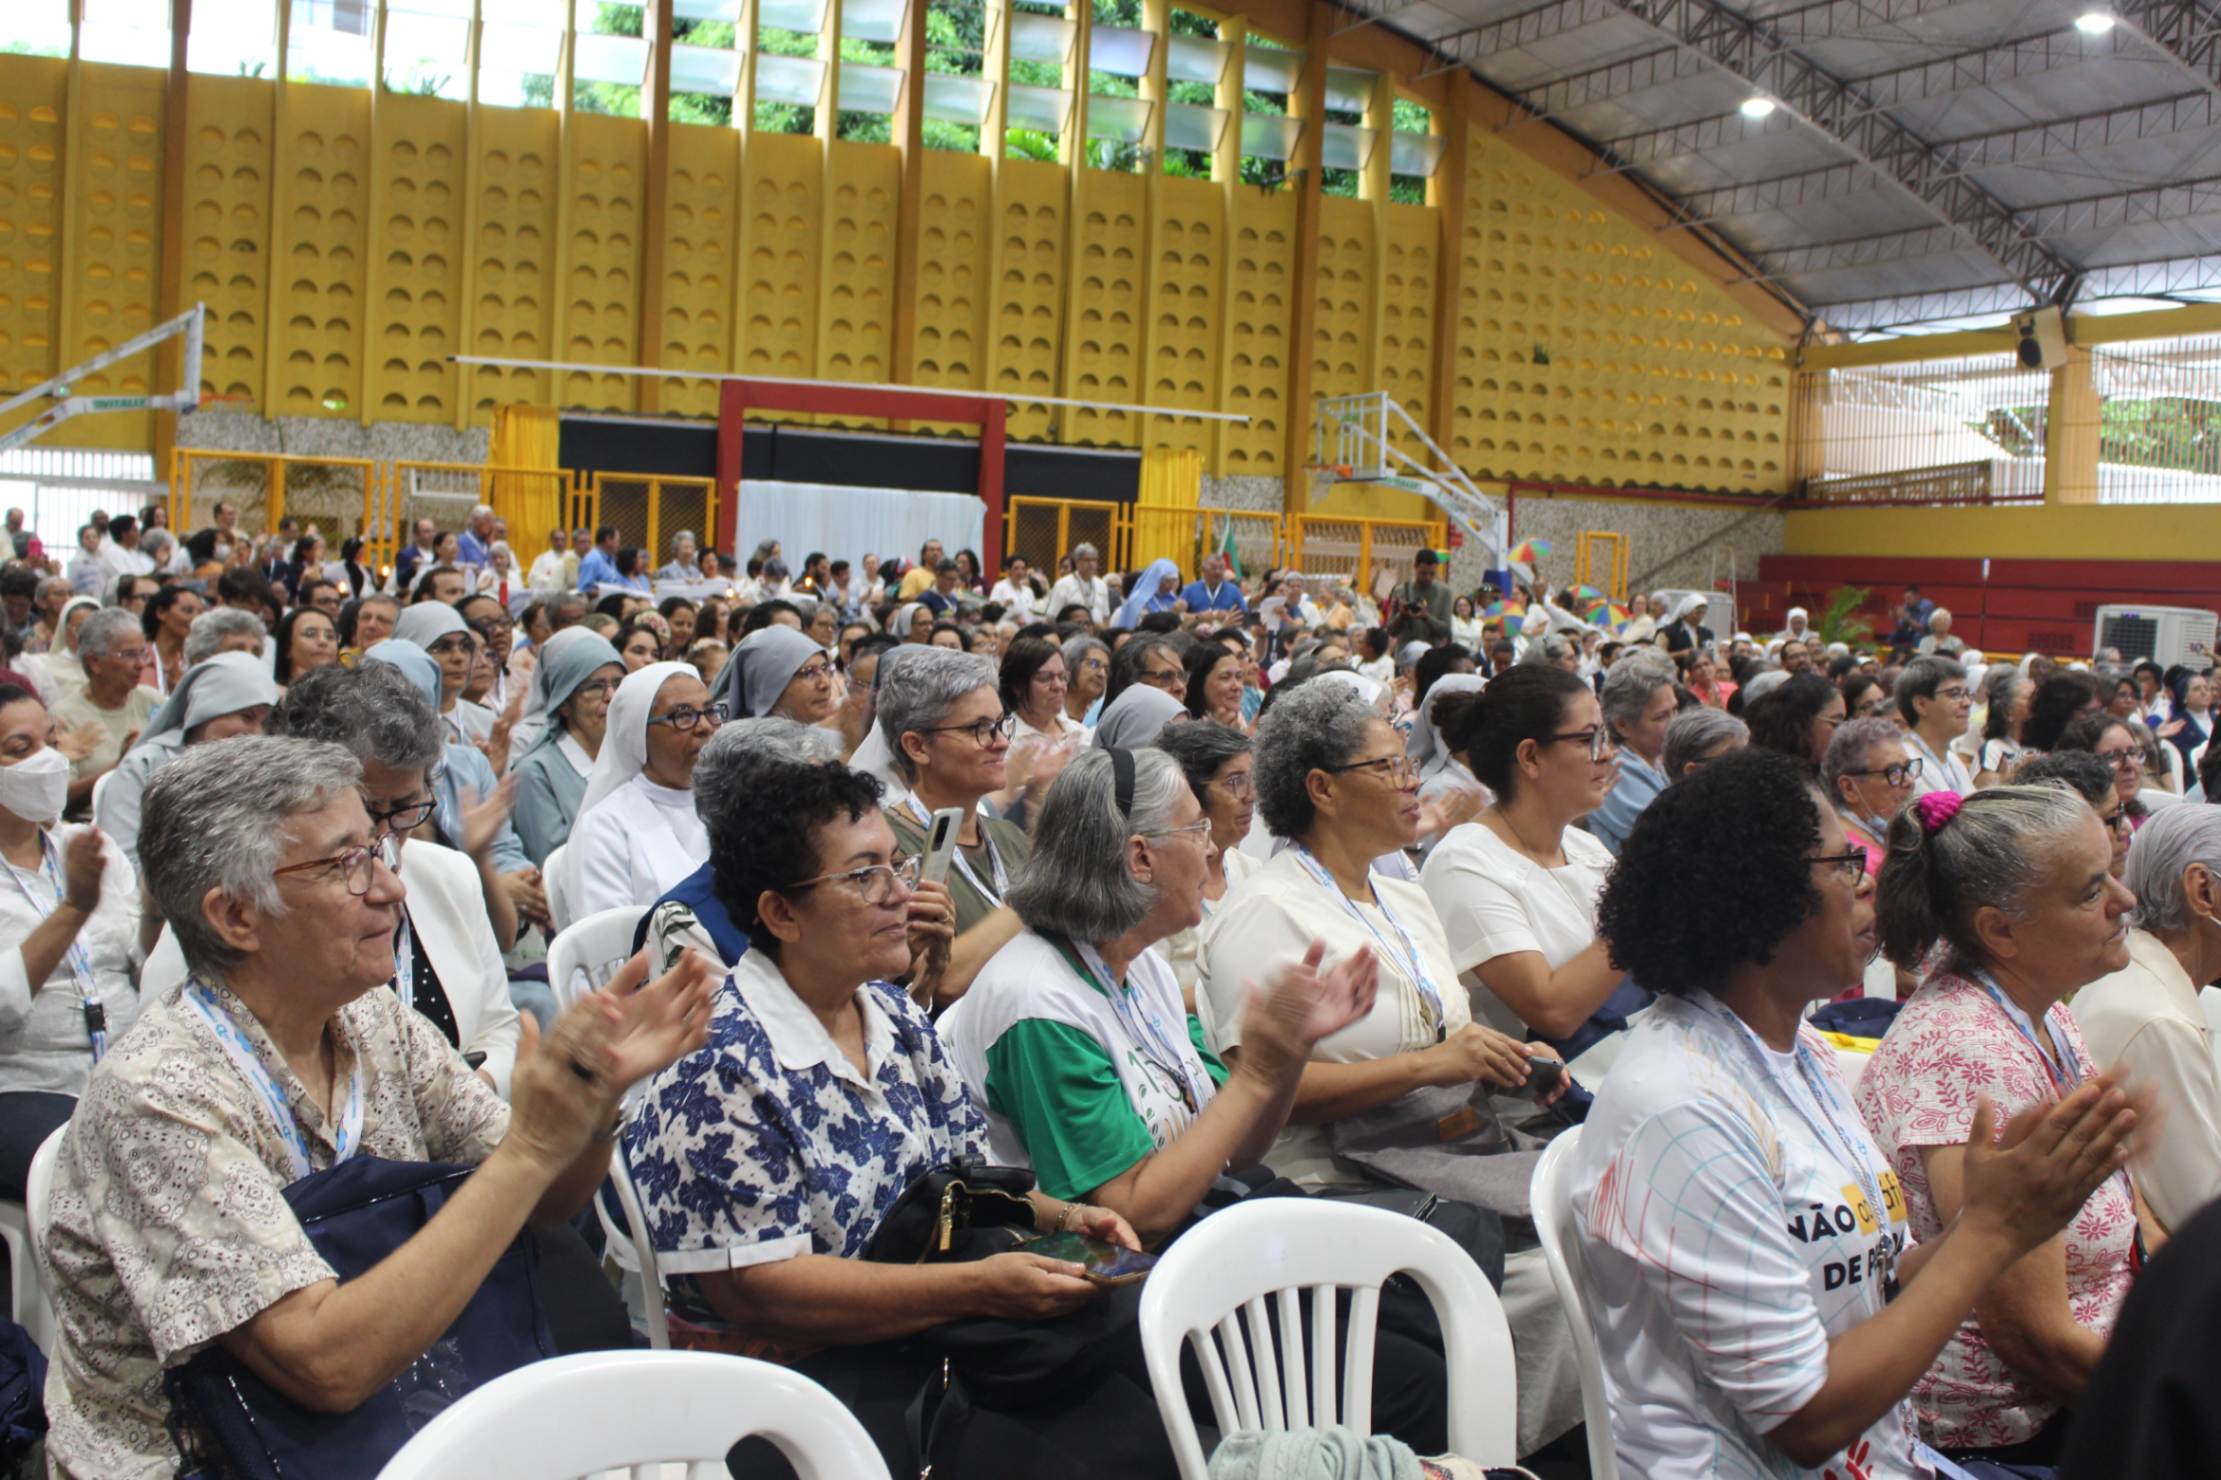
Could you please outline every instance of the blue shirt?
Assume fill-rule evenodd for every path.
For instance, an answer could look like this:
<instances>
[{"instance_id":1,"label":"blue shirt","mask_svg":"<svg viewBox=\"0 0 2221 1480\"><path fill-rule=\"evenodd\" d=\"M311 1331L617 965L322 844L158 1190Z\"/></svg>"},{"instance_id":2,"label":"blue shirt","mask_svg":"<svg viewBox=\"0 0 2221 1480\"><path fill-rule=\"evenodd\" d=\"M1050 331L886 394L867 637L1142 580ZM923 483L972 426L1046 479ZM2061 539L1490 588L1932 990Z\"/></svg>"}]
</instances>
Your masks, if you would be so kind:
<instances>
[{"instance_id":1,"label":"blue shirt","mask_svg":"<svg viewBox=\"0 0 2221 1480\"><path fill-rule=\"evenodd\" d=\"M488 548L467 526L458 536L459 548L459 564L471 567L482 567L489 563L490 555Z\"/></svg>"},{"instance_id":2,"label":"blue shirt","mask_svg":"<svg viewBox=\"0 0 2221 1480\"><path fill-rule=\"evenodd\" d=\"M1617 857L1641 812L1666 788L1667 779L1661 771L1644 760L1631 749L1621 748L1617 760L1619 776L1604 802L1588 819L1588 830Z\"/></svg>"},{"instance_id":3,"label":"blue shirt","mask_svg":"<svg viewBox=\"0 0 2221 1480\"><path fill-rule=\"evenodd\" d=\"M1180 596L1191 613L1207 611L1247 611L1238 585L1230 580L1222 581L1215 592L1210 591L1202 580L1198 579L1185 587Z\"/></svg>"},{"instance_id":4,"label":"blue shirt","mask_svg":"<svg viewBox=\"0 0 2221 1480\"><path fill-rule=\"evenodd\" d=\"M639 921L632 944L635 953L648 943L649 933L666 905L681 906L714 942L725 965L730 969L750 949L747 931L738 926L715 892L715 861L707 862L660 896Z\"/></svg>"},{"instance_id":5,"label":"blue shirt","mask_svg":"<svg viewBox=\"0 0 2221 1480\"><path fill-rule=\"evenodd\" d=\"M578 591L591 592L600 584L620 585L624 583L611 557L596 546L581 559L578 572Z\"/></svg>"}]
</instances>

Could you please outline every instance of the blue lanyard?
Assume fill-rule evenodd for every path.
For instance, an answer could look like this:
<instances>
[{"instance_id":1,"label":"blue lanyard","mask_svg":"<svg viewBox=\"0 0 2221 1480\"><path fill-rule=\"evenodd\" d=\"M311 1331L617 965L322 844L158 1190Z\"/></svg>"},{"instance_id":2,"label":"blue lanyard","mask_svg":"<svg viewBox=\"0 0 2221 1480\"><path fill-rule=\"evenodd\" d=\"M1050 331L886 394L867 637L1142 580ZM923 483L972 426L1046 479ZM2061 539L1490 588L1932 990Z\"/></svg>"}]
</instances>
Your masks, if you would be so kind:
<instances>
[{"instance_id":1,"label":"blue lanyard","mask_svg":"<svg viewBox=\"0 0 2221 1480\"><path fill-rule=\"evenodd\" d=\"M309 1176L313 1170L310 1143L284 1093L264 1063L256 1047L207 985L195 978L189 980L184 995L206 1021L242 1076L256 1089L288 1149L295 1181ZM358 1052L353 1065L347 1098L334 1134L334 1166L350 1158L360 1143L364 1113L362 1061Z\"/></svg>"},{"instance_id":2,"label":"blue lanyard","mask_svg":"<svg viewBox=\"0 0 2221 1480\"><path fill-rule=\"evenodd\" d=\"M65 958L78 991L94 1061L96 1065L107 1049L106 1019L89 953L83 942L83 931L90 926L90 918L67 947ZM39 832L43 867L55 892L56 909L66 898L57 851L50 833L42 828ZM42 904L13 864L8 863L8 872L42 923L54 912Z\"/></svg>"},{"instance_id":3,"label":"blue lanyard","mask_svg":"<svg viewBox=\"0 0 2221 1480\"><path fill-rule=\"evenodd\" d=\"M1068 959L1091 984L1097 986L1111 1002L1115 1014L1151 1064L1174 1085L1191 1115L1199 1112L1210 1097L1210 1091L1197 1083L1188 1068L1190 1060L1174 1046L1156 1011L1143 1012L1130 986L1113 981L1106 962L1091 944L1076 941L1071 943Z\"/></svg>"},{"instance_id":4,"label":"blue lanyard","mask_svg":"<svg viewBox=\"0 0 2221 1480\"><path fill-rule=\"evenodd\" d=\"M1401 955L1384 939L1370 918L1353 902L1303 844L1297 842L1290 845L1304 870L1362 925L1392 963L1398 966L1410 979L1423 1000L1423 1015L1439 1042L1447 1032L1443 995L1431 979L1416 941L1389 908L1385 899L1375 892L1376 908L1397 934L1402 946Z\"/></svg>"},{"instance_id":5,"label":"blue lanyard","mask_svg":"<svg viewBox=\"0 0 2221 1480\"><path fill-rule=\"evenodd\" d=\"M404 909L396 940L396 968L392 985L404 1004L414 1010L414 991L415 969L412 932L407 915Z\"/></svg>"},{"instance_id":6,"label":"blue lanyard","mask_svg":"<svg viewBox=\"0 0 2221 1480\"><path fill-rule=\"evenodd\" d=\"M1975 978L2043 1063L2055 1093L2055 1102L2064 1099L2080 1086L2085 1077L2078 1057L2070 1044L2054 1035L2060 1051L2056 1058L2045 1050L2041 1038L2036 1034L2034 1021L2006 995L1987 971L1976 969ZM2133 1180L2125 1167L2118 1174L2133 1211L2135 1201ZM2141 1232L2139 1228L2137 1248L2139 1261L2142 1256Z\"/></svg>"}]
</instances>

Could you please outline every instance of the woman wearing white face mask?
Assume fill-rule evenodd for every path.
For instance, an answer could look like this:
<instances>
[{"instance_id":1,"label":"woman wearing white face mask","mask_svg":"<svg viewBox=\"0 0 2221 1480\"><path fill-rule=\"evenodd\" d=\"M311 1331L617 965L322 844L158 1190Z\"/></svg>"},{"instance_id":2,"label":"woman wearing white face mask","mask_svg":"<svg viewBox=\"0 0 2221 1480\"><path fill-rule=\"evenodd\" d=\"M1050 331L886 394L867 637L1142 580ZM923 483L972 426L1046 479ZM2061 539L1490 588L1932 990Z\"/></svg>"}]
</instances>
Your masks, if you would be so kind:
<instances>
[{"instance_id":1,"label":"woman wearing white face mask","mask_svg":"<svg viewBox=\"0 0 2221 1480\"><path fill-rule=\"evenodd\" d=\"M0 951L0 1196L21 1200L30 1159L46 1136L68 1119L96 1058L138 1015L136 974L144 952L133 928L137 890L133 869L113 843L91 826L57 826L68 791L69 761L48 743L52 720L34 693L0 683L0 855L10 879L0 890L0 938L12 943Z\"/></svg>"}]
</instances>

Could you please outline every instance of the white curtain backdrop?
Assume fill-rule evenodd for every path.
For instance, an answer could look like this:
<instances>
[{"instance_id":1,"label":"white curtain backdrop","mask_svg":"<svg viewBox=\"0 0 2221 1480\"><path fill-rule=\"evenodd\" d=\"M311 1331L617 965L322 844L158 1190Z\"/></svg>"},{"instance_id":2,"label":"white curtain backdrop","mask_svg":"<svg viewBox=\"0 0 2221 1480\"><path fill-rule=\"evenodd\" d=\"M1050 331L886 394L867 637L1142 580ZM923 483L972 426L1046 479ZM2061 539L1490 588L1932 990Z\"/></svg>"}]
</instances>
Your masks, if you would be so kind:
<instances>
[{"instance_id":1,"label":"white curtain backdrop","mask_svg":"<svg viewBox=\"0 0 2221 1480\"><path fill-rule=\"evenodd\" d=\"M734 553L744 562L763 539L779 539L787 565L799 577L802 559L813 550L856 564L867 552L882 560L899 555L913 561L926 538L939 538L950 555L963 548L981 549L986 505L975 495L968 494L745 479L741 484Z\"/></svg>"}]
</instances>

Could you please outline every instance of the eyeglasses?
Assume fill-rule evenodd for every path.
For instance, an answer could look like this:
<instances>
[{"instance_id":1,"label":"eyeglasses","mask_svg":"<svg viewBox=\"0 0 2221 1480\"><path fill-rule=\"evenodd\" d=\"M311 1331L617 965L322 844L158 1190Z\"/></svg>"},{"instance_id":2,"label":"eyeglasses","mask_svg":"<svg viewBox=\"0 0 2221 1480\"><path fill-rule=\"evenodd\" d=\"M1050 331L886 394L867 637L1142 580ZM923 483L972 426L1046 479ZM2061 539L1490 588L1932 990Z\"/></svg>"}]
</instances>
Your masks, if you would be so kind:
<instances>
[{"instance_id":1,"label":"eyeglasses","mask_svg":"<svg viewBox=\"0 0 2221 1480\"><path fill-rule=\"evenodd\" d=\"M825 883L838 882L848 885L869 905L877 907L891 903L894 886L899 883L906 895L918 885L923 860L920 855L898 858L893 864L881 864L821 875L786 886L780 893L796 893Z\"/></svg>"},{"instance_id":2,"label":"eyeglasses","mask_svg":"<svg viewBox=\"0 0 2221 1480\"><path fill-rule=\"evenodd\" d=\"M514 628L509 620L488 617L476 620L469 624L474 631L489 640L512 635Z\"/></svg>"},{"instance_id":3,"label":"eyeglasses","mask_svg":"<svg viewBox=\"0 0 2221 1480\"><path fill-rule=\"evenodd\" d=\"M1168 669L1145 669L1137 675L1138 681L1175 694L1184 694L1186 681L1184 668L1175 667Z\"/></svg>"},{"instance_id":4,"label":"eyeglasses","mask_svg":"<svg viewBox=\"0 0 2221 1480\"><path fill-rule=\"evenodd\" d=\"M2117 771L2128 774L2135 774L2149 761L2150 753L2139 746L2115 752L2097 752L2098 758L2108 763Z\"/></svg>"},{"instance_id":5,"label":"eyeglasses","mask_svg":"<svg viewBox=\"0 0 2221 1480\"><path fill-rule=\"evenodd\" d=\"M1014 733L1018 717L1007 712L996 718L979 720L965 725L922 727L916 733L934 734L943 733L968 733L981 749L991 748L998 736L1007 742Z\"/></svg>"},{"instance_id":6,"label":"eyeglasses","mask_svg":"<svg viewBox=\"0 0 2221 1480\"><path fill-rule=\"evenodd\" d=\"M2135 817L2126 806L2118 809L2108 816L2101 817L2101 821L2109 831L2125 836L2132 834Z\"/></svg>"},{"instance_id":7,"label":"eyeglasses","mask_svg":"<svg viewBox=\"0 0 2221 1480\"><path fill-rule=\"evenodd\" d=\"M1549 743L1562 743L1577 742L1587 744L1591 762L1601 761L1612 754L1616 747L1607 728L1600 726L1591 729L1553 734L1548 737Z\"/></svg>"},{"instance_id":8,"label":"eyeglasses","mask_svg":"<svg viewBox=\"0 0 2221 1480\"><path fill-rule=\"evenodd\" d=\"M1324 768L1331 773L1338 774L1356 770L1378 770L1391 785L1399 788L1409 785L1416 777L1418 770L1407 755L1399 754Z\"/></svg>"},{"instance_id":9,"label":"eyeglasses","mask_svg":"<svg viewBox=\"0 0 2221 1480\"><path fill-rule=\"evenodd\" d=\"M1864 874L1867 864L1867 855L1863 850L1855 848L1838 854L1818 856L1807 860L1815 866L1833 866L1838 869L1845 881L1854 884Z\"/></svg>"},{"instance_id":10,"label":"eyeglasses","mask_svg":"<svg viewBox=\"0 0 2221 1480\"><path fill-rule=\"evenodd\" d=\"M1878 697L1873 699L1862 701L1855 712L1858 718L1884 717L1892 713L1894 709L1893 701L1886 697Z\"/></svg>"},{"instance_id":11,"label":"eyeglasses","mask_svg":"<svg viewBox=\"0 0 2221 1480\"><path fill-rule=\"evenodd\" d=\"M1891 764L1885 767L1845 771L1839 774L1857 777L1882 776L1891 787L1900 787L1922 775L1924 763L1923 758L1915 757L1905 761Z\"/></svg>"},{"instance_id":12,"label":"eyeglasses","mask_svg":"<svg viewBox=\"0 0 2221 1480\"><path fill-rule=\"evenodd\" d=\"M392 833L381 833L373 844L353 846L335 855L274 869L273 877L316 870L332 870L344 879L349 895L360 898L368 894L375 877L376 865L383 864L390 872L398 866L398 844Z\"/></svg>"},{"instance_id":13,"label":"eyeglasses","mask_svg":"<svg viewBox=\"0 0 2221 1480\"><path fill-rule=\"evenodd\" d=\"M426 649L427 653L436 659L453 655L466 655L472 650L468 635L457 633L451 633L428 645Z\"/></svg>"},{"instance_id":14,"label":"eyeglasses","mask_svg":"<svg viewBox=\"0 0 2221 1480\"><path fill-rule=\"evenodd\" d=\"M1139 835L1148 838L1165 838L1185 836L1207 836L1211 826L1210 820L1206 817L1193 823L1177 828L1142 833Z\"/></svg>"},{"instance_id":15,"label":"eyeglasses","mask_svg":"<svg viewBox=\"0 0 2221 1480\"><path fill-rule=\"evenodd\" d=\"M1216 784L1222 787L1229 796L1239 801L1252 800L1255 796L1252 772L1244 771L1220 778Z\"/></svg>"},{"instance_id":16,"label":"eyeglasses","mask_svg":"<svg viewBox=\"0 0 2221 1480\"><path fill-rule=\"evenodd\" d=\"M620 685L621 680L600 679L586 681L579 684L573 692L573 697L594 696L607 700L611 697Z\"/></svg>"},{"instance_id":17,"label":"eyeglasses","mask_svg":"<svg viewBox=\"0 0 2221 1480\"><path fill-rule=\"evenodd\" d=\"M405 834L427 821L436 809L436 799L428 797L420 801L408 802L386 809L366 808L371 821L381 837L391 834Z\"/></svg>"},{"instance_id":18,"label":"eyeglasses","mask_svg":"<svg viewBox=\"0 0 2221 1480\"><path fill-rule=\"evenodd\" d=\"M645 723L650 726L665 725L680 733L691 732L706 720L713 729L723 722L727 715L726 701L716 701L704 707L680 705L663 715L650 717Z\"/></svg>"},{"instance_id":19,"label":"eyeglasses","mask_svg":"<svg viewBox=\"0 0 2221 1480\"><path fill-rule=\"evenodd\" d=\"M1969 697L1968 691L1963 685L1937 689L1933 697L1948 702L1955 703L1965 700Z\"/></svg>"},{"instance_id":20,"label":"eyeglasses","mask_svg":"<svg viewBox=\"0 0 2221 1480\"><path fill-rule=\"evenodd\" d=\"M793 674L795 679L816 682L825 682L831 679L833 672L833 666L830 660L822 657L808 661Z\"/></svg>"}]
</instances>

